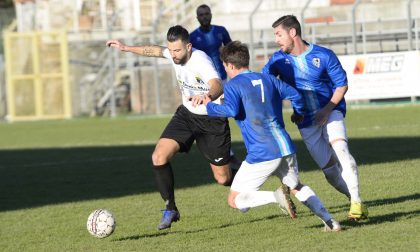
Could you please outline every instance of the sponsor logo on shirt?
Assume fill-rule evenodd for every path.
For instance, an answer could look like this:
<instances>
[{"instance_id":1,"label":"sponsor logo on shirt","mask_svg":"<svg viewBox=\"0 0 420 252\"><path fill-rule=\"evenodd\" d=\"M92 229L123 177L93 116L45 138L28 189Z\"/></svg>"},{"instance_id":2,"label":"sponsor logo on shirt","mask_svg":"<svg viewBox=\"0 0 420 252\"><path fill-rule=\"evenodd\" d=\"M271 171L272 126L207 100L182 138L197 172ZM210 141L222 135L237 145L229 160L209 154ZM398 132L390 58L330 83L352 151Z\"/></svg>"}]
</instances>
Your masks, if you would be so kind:
<instances>
[{"instance_id":1,"label":"sponsor logo on shirt","mask_svg":"<svg viewBox=\"0 0 420 252\"><path fill-rule=\"evenodd\" d=\"M313 58L312 60L312 64L318 68L320 67L320 58Z\"/></svg>"},{"instance_id":2,"label":"sponsor logo on shirt","mask_svg":"<svg viewBox=\"0 0 420 252\"><path fill-rule=\"evenodd\" d=\"M200 95L208 93L209 89L207 86L199 85L198 83L203 84L205 83L200 79L201 78L196 77L197 83L196 83L190 84L187 82L183 81L179 79L177 81L180 89L183 94L187 96L196 95Z\"/></svg>"},{"instance_id":3,"label":"sponsor logo on shirt","mask_svg":"<svg viewBox=\"0 0 420 252\"><path fill-rule=\"evenodd\" d=\"M202 85L206 85L204 81L199 77L196 76L195 78L198 84Z\"/></svg>"}]
</instances>

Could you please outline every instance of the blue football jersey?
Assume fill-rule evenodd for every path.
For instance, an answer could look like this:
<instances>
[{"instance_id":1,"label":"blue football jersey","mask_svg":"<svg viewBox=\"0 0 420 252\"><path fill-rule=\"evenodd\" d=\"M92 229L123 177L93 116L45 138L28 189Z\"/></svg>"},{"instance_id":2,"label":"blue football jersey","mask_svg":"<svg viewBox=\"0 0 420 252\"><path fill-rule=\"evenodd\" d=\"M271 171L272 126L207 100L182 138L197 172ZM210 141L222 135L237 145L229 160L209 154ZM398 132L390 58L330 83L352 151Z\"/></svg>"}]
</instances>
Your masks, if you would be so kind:
<instances>
[{"instance_id":1,"label":"blue football jersey","mask_svg":"<svg viewBox=\"0 0 420 252\"><path fill-rule=\"evenodd\" d=\"M207 104L208 116L230 117L234 117L240 129L247 149L246 161L252 164L271 160L295 153L295 148L289 135L285 129L282 112L282 100L287 99L291 101L294 109L298 114L303 114L304 102L299 92L290 86L270 75L246 71L233 78L224 85L224 103L220 105L211 102Z\"/></svg>"},{"instance_id":2,"label":"blue football jersey","mask_svg":"<svg viewBox=\"0 0 420 252\"><path fill-rule=\"evenodd\" d=\"M227 76L220 58L220 54L219 50L222 45L226 45L228 43L232 41L227 31L224 26L211 25L210 31L206 32L198 28L193 31L190 35L190 41L194 48L204 51L212 60L222 80L226 80Z\"/></svg>"},{"instance_id":3,"label":"blue football jersey","mask_svg":"<svg viewBox=\"0 0 420 252\"><path fill-rule=\"evenodd\" d=\"M302 54L298 56L287 54L280 50L274 53L267 64L263 68L262 73L271 74L277 77L296 88L303 95L306 105L306 109L304 121L298 125L300 129L306 127L313 125L314 121L315 113L327 104L332 97L333 93L337 87L347 86L347 77L346 73L334 52L329 49L313 44L308 44L309 48ZM344 99L334 109L341 111L345 116L346 110L346 104Z\"/></svg>"}]
</instances>

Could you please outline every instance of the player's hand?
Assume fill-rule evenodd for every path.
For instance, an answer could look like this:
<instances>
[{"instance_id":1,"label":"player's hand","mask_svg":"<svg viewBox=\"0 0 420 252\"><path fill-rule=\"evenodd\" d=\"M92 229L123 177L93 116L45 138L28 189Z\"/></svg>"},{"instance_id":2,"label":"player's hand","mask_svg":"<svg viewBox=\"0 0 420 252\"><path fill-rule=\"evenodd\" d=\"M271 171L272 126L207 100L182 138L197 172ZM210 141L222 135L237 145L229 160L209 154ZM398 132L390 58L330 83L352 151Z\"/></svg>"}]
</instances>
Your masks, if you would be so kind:
<instances>
[{"instance_id":1,"label":"player's hand","mask_svg":"<svg viewBox=\"0 0 420 252\"><path fill-rule=\"evenodd\" d=\"M118 40L108 40L106 43L107 46L109 47L113 47L118 49L122 51L126 51L126 45L121 42Z\"/></svg>"},{"instance_id":2,"label":"player's hand","mask_svg":"<svg viewBox=\"0 0 420 252\"><path fill-rule=\"evenodd\" d=\"M326 124L328 120L328 118L331 112L331 110L330 110L325 107L323 108L317 112L316 112L315 116L314 121L316 125L321 126Z\"/></svg>"},{"instance_id":3,"label":"player's hand","mask_svg":"<svg viewBox=\"0 0 420 252\"><path fill-rule=\"evenodd\" d=\"M304 119L304 116L302 115L298 115L300 114L293 113L291 116L291 121L296 124L302 123Z\"/></svg>"},{"instance_id":4,"label":"player's hand","mask_svg":"<svg viewBox=\"0 0 420 252\"><path fill-rule=\"evenodd\" d=\"M193 102L192 103L192 106L195 107L200 105L203 104L205 95L194 95L189 97L189 101Z\"/></svg>"}]
</instances>

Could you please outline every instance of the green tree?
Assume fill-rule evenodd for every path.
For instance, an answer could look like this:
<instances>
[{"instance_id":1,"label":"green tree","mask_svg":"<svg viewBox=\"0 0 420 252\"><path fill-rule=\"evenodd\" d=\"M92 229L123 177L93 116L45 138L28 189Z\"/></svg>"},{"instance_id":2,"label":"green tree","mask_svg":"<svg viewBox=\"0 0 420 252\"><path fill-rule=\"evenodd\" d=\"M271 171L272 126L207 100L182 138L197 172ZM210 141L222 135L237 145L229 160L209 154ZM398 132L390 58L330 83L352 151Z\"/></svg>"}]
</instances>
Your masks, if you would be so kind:
<instances>
[{"instance_id":1,"label":"green tree","mask_svg":"<svg viewBox=\"0 0 420 252\"><path fill-rule=\"evenodd\" d=\"M13 7L13 0L0 0L0 8L8 8Z\"/></svg>"}]
</instances>

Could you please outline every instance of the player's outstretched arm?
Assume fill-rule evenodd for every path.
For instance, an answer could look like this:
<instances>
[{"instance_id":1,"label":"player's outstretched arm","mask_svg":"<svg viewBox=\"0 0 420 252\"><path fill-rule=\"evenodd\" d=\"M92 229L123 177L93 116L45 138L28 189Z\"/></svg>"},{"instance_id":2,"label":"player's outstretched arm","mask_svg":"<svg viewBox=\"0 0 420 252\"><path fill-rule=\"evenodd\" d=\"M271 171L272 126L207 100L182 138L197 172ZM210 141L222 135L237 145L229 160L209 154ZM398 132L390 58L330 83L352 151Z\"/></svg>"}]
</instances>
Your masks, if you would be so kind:
<instances>
[{"instance_id":1,"label":"player's outstretched arm","mask_svg":"<svg viewBox=\"0 0 420 252\"><path fill-rule=\"evenodd\" d=\"M205 106L206 104L207 111L209 116L226 117L235 117L238 115L241 105L241 100L239 92L235 87L231 87L234 85L229 85L224 87L224 93L225 97L223 104L218 104L210 102L212 98L207 96L205 100L204 101Z\"/></svg>"},{"instance_id":2,"label":"player's outstretched arm","mask_svg":"<svg viewBox=\"0 0 420 252\"><path fill-rule=\"evenodd\" d=\"M106 42L106 46L116 48L121 51L126 52L131 52L142 56L153 57L164 57L163 55L163 51L165 47L154 45L131 46L126 45L120 41L118 40L109 40Z\"/></svg>"}]
</instances>

